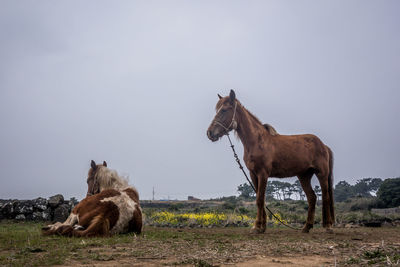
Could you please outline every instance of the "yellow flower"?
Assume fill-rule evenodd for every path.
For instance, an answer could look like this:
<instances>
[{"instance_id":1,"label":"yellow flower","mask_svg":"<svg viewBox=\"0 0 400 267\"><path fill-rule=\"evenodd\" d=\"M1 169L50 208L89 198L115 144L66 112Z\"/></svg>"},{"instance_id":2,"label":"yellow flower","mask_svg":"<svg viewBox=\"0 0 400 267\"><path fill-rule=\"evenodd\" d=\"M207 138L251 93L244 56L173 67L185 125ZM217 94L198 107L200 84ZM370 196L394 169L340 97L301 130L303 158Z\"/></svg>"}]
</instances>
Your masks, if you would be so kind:
<instances>
[{"instance_id":1,"label":"yellow flower","mask_svg":"<svg viewBox=\"0 0 400 267\"><path fill-rule=\"evenodd\" d=\"M283 219L279 213L275 213L273 217L272 215L272 220L275 226L279 225L280 223L280 221L286 224L288 223L288 221Z\"/></svg>"},{"instance_id":2,"label":"yellow flower","mask_svg":"<svg viewBox=\"0 0 400 267\"><path fill-rule=\"evenodd\" d=\"M251 223L253 219L245 215L238 215L232 214L228 216L228 215L221 213L190 213L176 214L166 211L158 212L154 213L149 217L155 222L161 224L176 224L180 223L184 224L189 222L193 222L203 226L218 225L222 225L229 221L240 222L244 222Z\"/></svg>"}]
</instances>

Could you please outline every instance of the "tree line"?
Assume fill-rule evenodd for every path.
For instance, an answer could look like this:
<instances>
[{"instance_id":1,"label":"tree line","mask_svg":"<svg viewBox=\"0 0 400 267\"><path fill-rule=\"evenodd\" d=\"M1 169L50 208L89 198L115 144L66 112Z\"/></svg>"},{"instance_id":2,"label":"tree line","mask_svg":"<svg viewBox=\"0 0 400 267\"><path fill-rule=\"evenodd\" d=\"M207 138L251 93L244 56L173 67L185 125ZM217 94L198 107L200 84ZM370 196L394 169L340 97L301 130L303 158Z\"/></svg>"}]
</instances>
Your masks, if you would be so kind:
<instances>
[{"instance_id":1,"label":"tree line","mask_svg":"<svg viewBox=\"0 0 400 267\"><path fill-rule=\"evenodd\" d=\"M400 177L396 178L390 178L384 180L380 178L365 178L358 180L354 185L350 185L347 181L340 181L334 188L334 197L336 202L342 202L357 197L377 197L380 202L378 206L383 207L395 207L400 206ZM283 182L279 180L273 180L267 182L266 199L270 201L273 200L289 200L293 199L302 200L306 200L304 192L300 184L299 180L297 180L293 183L287 182ZM247 182L239 185L237 189L239 196L245 199L254 200L256 195L252 188ZM313 189L316 194L318 199L321 199L321 189L319 185L315 185Z\"/></svg>"}]
</instances>

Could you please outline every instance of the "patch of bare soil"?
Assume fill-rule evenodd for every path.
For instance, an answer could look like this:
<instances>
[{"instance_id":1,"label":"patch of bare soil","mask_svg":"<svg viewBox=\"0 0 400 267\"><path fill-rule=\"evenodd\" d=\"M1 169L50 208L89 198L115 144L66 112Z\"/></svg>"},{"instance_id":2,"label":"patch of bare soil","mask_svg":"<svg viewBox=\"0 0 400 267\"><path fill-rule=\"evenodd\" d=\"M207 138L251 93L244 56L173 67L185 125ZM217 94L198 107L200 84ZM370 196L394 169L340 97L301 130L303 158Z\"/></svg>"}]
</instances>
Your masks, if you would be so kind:
<instances>
[{"instance_id":1,"label":"patch of bare soil","mask_svg":"<svg viewBox=\"0 0 400 267\"><path fill-rule=\"evenodd\" d=\"M298 266L302 267L315 266L327 266L334 265L334 259L320 256L318 254L313 256L308 256L286 257L273 257L257 256L257 259L237 263L235 266L240 267L245 267L249 266L256 267L263 267L268 266L272 267L279 266L279 267L286 266Z\"/></svg>"},{"instance_id":2,"label":"patch of bare soil","mask_svg":"<svg viewBox=\"0 0 400 267\"><path fill-rule=\"evenodd\" d=\"M396 260L400 258L400 227L390 228L340 228L335 229L333 234L326 233L323 229L313 229L308 235L289 229L267 229L266 234L256 235L249 235L249 229L241 228L184 229L176 229L147 227L142 236L136 238L132 243L92 248L81 252L79 258L71 258L66 262L66 266L174 266L178 265L185 266L336 266L351 265L358 266L363 265L384 264L396 266ZM160 235L155 234L160 231Z\"/></svg>"}]
</instances>

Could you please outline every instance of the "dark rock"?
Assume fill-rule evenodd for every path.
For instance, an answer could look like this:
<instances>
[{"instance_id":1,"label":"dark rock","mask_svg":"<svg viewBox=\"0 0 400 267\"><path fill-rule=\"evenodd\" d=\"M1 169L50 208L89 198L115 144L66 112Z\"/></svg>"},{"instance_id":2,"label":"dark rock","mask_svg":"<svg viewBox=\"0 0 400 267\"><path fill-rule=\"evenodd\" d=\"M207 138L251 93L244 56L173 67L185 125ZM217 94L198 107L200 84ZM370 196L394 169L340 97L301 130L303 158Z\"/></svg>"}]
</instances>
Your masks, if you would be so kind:
<instances>
[{"instance_id":1,"label":"dark rock","mask_svg":"<svg viewBox=\"0 0 400 267\"><path fill-rule=\"evenodd\" d=\"M25 215L23 214L18 214L15 218L15 220L21 220L21 221L26 219Z\"/></svg>"},{"instance_id":2,"label":"dark rock","mask_svg":"<svg viewBox=\"0 0 400 267\"><path fill-rule=\"evenodd\" d=\"M40 198L37 198L33 200L32 199L34 209L38 211L43 211L47 209L48 202L47 199L39 197Z\"/></svg>"},{"instance_id":3,"label":"dark rock","mask_svg":"<svg viewBox=\"0 0 400 267\"><path fill-rule=\"evenodd\" d=\"M68 205L69 205L71 210L80 202L74 197L73 197L69 200Z\"/></svg>"},{"instance_id":4,"label":"dark rock","mask_svg":"<svg viewBox=\"0 0 400 267\"><path fill-rule=\"evenodd\" d=\"M37 221L50 221L51 219L51 215L50 210L46 210L48 211L39 211L33 212L32 216L32 220Z\"/></svg>"},{"instance_id":5,"label":"dark rock","mask_svg":"<svg viewBox=\"0 0 400 267\"><path fill-rule=\"evenodd\" d=\"M69 210L69 206L67 204L63 204L59 206L54 210L54 214L53 221L58 222L64 222L68 217L70 213Z\"/></svg>"},{"instance_id":6,"label":"dark rock","mask_svg":"<svg viewBox=\"0 0 400 267\"><path fill-rule=\"evenodd\" d=\"M29 214L33 212L33 202L29 200L25 200L27 201L18 201L14 202L14 212L17 214Z\"/></svg>"},{"instance_id":7,"label":"dark rock","mask_svg":"<svg viewBox=\"0 0 400 267\"><path fill-rule=\"evenodd\" d=\"M47 251L41 248L27 248L28 251L32 253L46 252Z\"/></svg>"},{"instance_id":8,"label":"dark rock","mask_svg":"<svg viewBox=\"0 0 400 267\"><path fill-rule=\"evenodd\" d=\"M2 210L4 205L6 204L2 202L0 202L0 221L3 219L5 219L5 217Z\"/></svg>"},{"instance_id":9,"label":"dark rock","mask_svg":"<svg viewBox=\"0 0 400 267\"><path fill-rule=\"evenodd\" d=\"M54 211L50 208L48 208L44 211L43 212L43 217L46 219L44 220L51 221L51 219L52 219L54 215Z\"/></svg>"},{"instance_id":10,"label":"dark rock","mask_svg":"<svg viewBox=\"0 0 400 267\"><path fill-rule=\"evenodd\" d=\"M370 222L366 222L365 221L364 226L369 227L380 227L382 226L382 222L380 221L372 221Z\"/></svg>"},{"instance_id":11,"label":"dark rock","mask_svg":"<svg viewBox=\"0 0 400 267\"><path fill-rule=\"evenodd\" d=\"M48 204L51 208L55 208L64 203L64 198L61 194L57 194L57 195L50 197L48 201Z\"/></svg>"},{"instance_id":12,"label":"dark rock","mask_svg":"<svg viewBox=\"0 0 400 267\"><path fill-rule=\"evenodd\" d=\"M8 201L10 202L6 202L3 206L1 212L4 218L9 219L13 219L15 216L16 215L14 211L14 205L12 201Z\"/></svg>"},{"instance_id":13,"label":"dark rock","mask_svg":"<svg viewBox=\"0 0 400 267\"><path fill-rule=\"evenodd\" d=\"M28 221L32 221L33 219L33 213L28 213L30 214L25 214L25 220Z\"/></svg>"}]
</instances>

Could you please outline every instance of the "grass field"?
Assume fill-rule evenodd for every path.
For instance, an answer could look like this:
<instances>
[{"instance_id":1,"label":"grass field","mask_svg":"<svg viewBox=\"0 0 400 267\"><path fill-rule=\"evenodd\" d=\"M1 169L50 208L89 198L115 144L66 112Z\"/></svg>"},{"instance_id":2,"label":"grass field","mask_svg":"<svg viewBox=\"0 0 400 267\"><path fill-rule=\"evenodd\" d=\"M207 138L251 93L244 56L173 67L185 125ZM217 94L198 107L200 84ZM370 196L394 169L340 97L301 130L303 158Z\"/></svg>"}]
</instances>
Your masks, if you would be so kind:
<instances>
[{"instance_id":1,"label":"grass field","mask_svg":"<svg viewBox=\"0 0 400 267\"><path fill-rule=\"evenodd\" d=\"M50 237L41 235L40 229L43 224L37 223L18 223L3 221L0 225L0 265L11 266L35 266L54 265L77 266L113 266L117 265L136 266L172 266L176 265L185 266L214 266L235 265L239 266L256 265L283 266L289 264L296 266L334 266L335 262L340 266L347 265L394 265L400 263L400 227L380 228L336 228L334 234L326 234L323 229L313 229L310 234L303 234L293 230L281 228L268 228L266 234L256 235L249 235L249 228L241 227L194 228L169 228L145 227L143 234L136 236L132 234L119 235L108 238L69 238L54 236Z\"/></svg>"},{"instance_id":2,"label":"grass field","mask_svg":"<svg viewBox=\"0 0 400 267\"><path fill-rule=\"evenodd\" d=\"M147 206L142 209L149 223L157 222L157 217L162 217L165 224L168 221L172 224L185 224L187 221L184 215L195 213L196 215L203 214L224 214L230 217L219 221L235 222L242 222L241 226L247 226L253 223L257 212L255 201L242 201L231 197L227 197L222 201L203 201L199 202L193 207L193 203L181 201L176 203L172 202L160 202L164 206L155 208L147 207ZM368 205L374 200L371 198L355 198L345 202L335 203L336 218L336 222L340 224L353 223L358 223L374 221L391 221L400 220L400 214L389 214L385 216L371 213ZM302 225L306 221L308 205L306 201L293 200L283 201L275 201L267 201L268 208L288 222ZM322 218L322 203L318 201L315 214L315 223L320 225ZM162 212L172 213L177 221L167 220L168 216L159 216ZM268 213L269 223L274 224L274 218ZM157 225L160 226L164 224L158 222ZM211 223L218 225L222 223ZM175 217L180 214L180 218Z\"/></svg>"}]
</instances>

